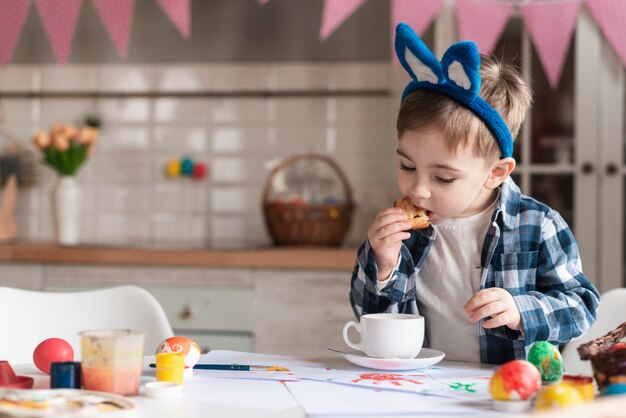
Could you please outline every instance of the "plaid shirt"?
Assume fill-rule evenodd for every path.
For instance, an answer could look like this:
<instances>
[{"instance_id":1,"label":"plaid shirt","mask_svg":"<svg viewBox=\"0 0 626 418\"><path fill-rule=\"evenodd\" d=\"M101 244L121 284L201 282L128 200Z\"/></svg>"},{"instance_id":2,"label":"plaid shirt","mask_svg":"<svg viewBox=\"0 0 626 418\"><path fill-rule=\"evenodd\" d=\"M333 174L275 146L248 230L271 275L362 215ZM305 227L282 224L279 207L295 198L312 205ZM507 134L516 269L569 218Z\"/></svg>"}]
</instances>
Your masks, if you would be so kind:
<instances>
[{"instance_id":1,"label":"plaid shirt","mask_svg":"<svg viewBox=\"0 0 626 418\"><path fill-rule=\"evenodd\" d=\"M481 288L501 287L511 293L520 311L523 327L522 333L504 326L492 329L484 329L480 320L477 329L482 363L500 364L513 359L525 359L528 350L535 341L548 341L556 345L564 344L587 331L595 319L599 300L598 292L582 271L578 248L572 232L559 214L544 204L522 194L516 184L509 178L501 187L500 200L485 238L481 255ZM381 291L377 290L377 267L374 254L367 241L359 248L351 282L350 302L357 317L369 313L387 312L418 313L415 280L436 238L435 230L430 227L422 230L411 231L411 237L403 242L398 262L390 281Z\"/></svg>"}]
</instances>

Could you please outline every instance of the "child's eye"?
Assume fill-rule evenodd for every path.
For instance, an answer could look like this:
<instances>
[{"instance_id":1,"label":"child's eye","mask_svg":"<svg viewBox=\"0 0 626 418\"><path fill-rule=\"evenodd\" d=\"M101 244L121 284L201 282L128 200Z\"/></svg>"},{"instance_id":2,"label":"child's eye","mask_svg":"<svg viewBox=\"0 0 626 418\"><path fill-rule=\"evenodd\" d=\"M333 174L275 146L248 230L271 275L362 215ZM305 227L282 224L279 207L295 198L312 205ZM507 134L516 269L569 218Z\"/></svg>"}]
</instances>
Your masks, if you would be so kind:
<instances>
[{"instance_id":1,"label":"child's eye","mask_svg":"<svg viewBox=\"0 0 626 418\"><path fill-rule=\"evenodd\" d=\"M413 167L409 167L405 165L402 163L400 163L399 168L404 171L415 171L415 168Z\"/></svg>"},{"instance_id":2,"label":"child's eye","mask_svg":"<svg viewBox=\"0 0 626 418\"><path fill-rule=\"evenodd\" d=\"M451 184L454 180L455 182L455 178L452 178L448 179L436 176L435 175L435 180L440 183L445 184Z\"/></svg>"}]
</instances>

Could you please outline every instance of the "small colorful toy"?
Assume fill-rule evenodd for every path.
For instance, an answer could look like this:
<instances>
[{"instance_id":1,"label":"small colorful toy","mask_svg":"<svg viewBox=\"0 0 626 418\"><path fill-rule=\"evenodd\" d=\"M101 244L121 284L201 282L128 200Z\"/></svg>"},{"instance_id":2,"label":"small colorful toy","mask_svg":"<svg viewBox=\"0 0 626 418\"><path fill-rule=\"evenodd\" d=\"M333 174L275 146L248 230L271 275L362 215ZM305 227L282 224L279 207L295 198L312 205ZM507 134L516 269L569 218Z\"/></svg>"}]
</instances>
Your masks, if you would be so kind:
<instances>
[{"instance_id":1,"label":"small colorful toy","mask_svg":"<svg viewBox=\"0 0 626 418\"><path fill-rule=\"evenodd\" d=\"M156 354L163 353L184 353L185 357L184 356L185 369L192 370L194 365L199 361L201 350L197 343L187 337L181 336L173 336L163 341L156 350Z\"/></svg>"},{"instance_id":2,"label":"small colorful toy","mask_svg":"<svg viewBox=\"0 0 626 418\"><path fill-rule=\"evenodd\" d=\"M532 345L528 353L527 360L534 365L535 365L541 374L543 384L549 384L554 383L560 380L563 374L563 359L557 347L546 341L538 341Z\"/></svg>"},{"instance_id":3,"label":"small colorful toy","mask_svg":"<svg viewBox=\"0 0 626 418\"><path fill-rule=\"evenodd\" d=\"M494 405L497 409L520 412L529 408L531 398L541 389L541 375L535 366L529 362L522 360L513 360L504 364L497 369L492 376L489 387L490 393L494 400Z\"/></svg>"},{"instance_id":4,"label":"small colorful toy","mask_svg":"<svg viewBox=\"0 0 626 418\"><path fill-rule=\"evenodd\" d=\"M194 162L190 157L186 156L181 159L176 158L167 162L165 168L165 173L167 177L176 178L183 176L187 177L191 177L195 180L201 180L206 177L208 173L208 169L205 163L199 162Z\"/></svg>"},{"instance_id":5,"label":"small colorful toy","mask_svg":"<svg viewBox=\"0 0 626 418\"><path fill-rule=\"evenodd\" d=\"M33 360L36 367L44 373L49 374L50 372L50 367L52 362L70 362L74 360L74 352L72 346L65 340L58 338L50 338L41 342L35 349L33 353Z\"/></svg>"},{"instance_id":6,"label":"small colorful toy","mask_svg":"<svg viewBox=\"0 0 626 418\"><path fill-rule=\"evenodd\" d=\"M613 383L615 384L610 384L603 389L602 394L603 396L620 395L626 395L626 383Z\"/></svg>"},{"instance_id":7,"label":"small colorful toy","mask_svg":"<svg viewBox=\"0 0 626 418\"><path fill-rule=\"evenodd\" d=\"M549 385L542 388L537 397L535 405L535 408L539 410L554 409L576 405L584 403L583 397L575 387L566 382L560 382L560 383Z\"/></svg>"},{"instance_id":8,"label":"small colorful toy","mask_svg":"<svg viewBox=\"0 0 626 418\"><path fill-rule=\"evenodd\" d=\"M17 376L14 371L10 364L5 359L0 362L0 388L23 389L27 389L32 387L34 383L34 379L32 377L24 376Z\"/></svg>"}]
</instances>

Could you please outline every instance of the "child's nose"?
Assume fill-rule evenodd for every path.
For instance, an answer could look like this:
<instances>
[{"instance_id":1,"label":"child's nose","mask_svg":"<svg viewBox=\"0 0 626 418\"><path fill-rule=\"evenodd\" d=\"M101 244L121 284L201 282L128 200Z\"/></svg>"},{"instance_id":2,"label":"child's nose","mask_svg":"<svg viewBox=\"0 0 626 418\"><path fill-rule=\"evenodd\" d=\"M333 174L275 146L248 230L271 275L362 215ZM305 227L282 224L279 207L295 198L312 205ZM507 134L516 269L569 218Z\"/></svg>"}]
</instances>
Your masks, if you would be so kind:
<instances>
[{"instance_id":1,"label":"child's nose","mask_svg":"<svg viewBox=\"0 0 626 418\"><path fill-rule=\"evenodd\" d=\"M431 195L430 190L426 183L422 181L415 181L415 182L412 188L412 194L415 200L411 199L414 201L418 201L424 199L429 199Z\"/></svg>"}]
</instances>

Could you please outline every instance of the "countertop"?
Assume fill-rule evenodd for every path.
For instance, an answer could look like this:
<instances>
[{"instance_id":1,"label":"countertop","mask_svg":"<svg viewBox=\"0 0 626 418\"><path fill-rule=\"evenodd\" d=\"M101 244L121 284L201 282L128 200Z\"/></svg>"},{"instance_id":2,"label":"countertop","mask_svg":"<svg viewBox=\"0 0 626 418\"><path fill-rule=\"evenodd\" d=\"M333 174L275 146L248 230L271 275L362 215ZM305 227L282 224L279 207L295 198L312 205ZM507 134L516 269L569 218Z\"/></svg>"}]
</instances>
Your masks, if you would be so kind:
<instances>
[{"instance_id":1,"label":"countertop","mask_svg":"<svg viewBox=\"0 0 626 418\"><path fill-rule=\"evenodd\" d=\"M218 267L310 270L353 270L357 248L283 247L275 247L229 250L223 249L172 249L85 245L71 246L61 246L48 242L16 242L0 245L0 263L76 264L99 265L137 265L160 266Z\"/></svg>"}]
</instances>

